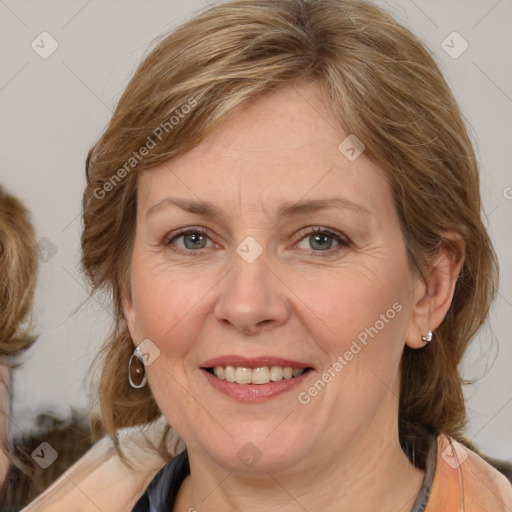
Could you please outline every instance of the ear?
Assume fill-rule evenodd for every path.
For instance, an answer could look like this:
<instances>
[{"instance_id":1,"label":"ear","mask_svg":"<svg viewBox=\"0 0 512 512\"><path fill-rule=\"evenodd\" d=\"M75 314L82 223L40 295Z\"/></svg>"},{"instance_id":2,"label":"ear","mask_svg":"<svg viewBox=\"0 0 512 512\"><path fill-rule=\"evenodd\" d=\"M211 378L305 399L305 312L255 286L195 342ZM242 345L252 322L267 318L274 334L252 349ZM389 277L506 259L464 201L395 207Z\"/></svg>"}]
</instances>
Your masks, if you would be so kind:
<instances>
[{"instance_id":1,"label":"ear","mask_svg":"<svg viewBox=\"0 0 512 512\"><path fill-rule=\"evenodd\" d=\"M407 331L406 340L406 345L415 349L424 347L425 343L422 339L430 330L435 334L435 330L439 327L446 315L452 302L456 283L464 260L465 245L459 234L449 233L445 237L442 245L433 259L428 266L428 275L423 278L418 278L414 291L414 297L413 310Z\"/></svg>"}]
</instances>

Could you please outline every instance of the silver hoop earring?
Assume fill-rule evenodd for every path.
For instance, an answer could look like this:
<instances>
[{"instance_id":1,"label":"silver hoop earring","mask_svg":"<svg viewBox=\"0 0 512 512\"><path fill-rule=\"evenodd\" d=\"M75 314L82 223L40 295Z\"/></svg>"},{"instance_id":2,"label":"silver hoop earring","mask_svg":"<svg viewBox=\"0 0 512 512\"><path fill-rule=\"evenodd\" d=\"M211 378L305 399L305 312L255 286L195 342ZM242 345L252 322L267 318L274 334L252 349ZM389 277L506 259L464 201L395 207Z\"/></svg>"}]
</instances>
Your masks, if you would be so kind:
<instances>
[{"instance_id":1,"label":"silver hoop earring","mask_svg":"<svg viewBox=\"0 0 512 512\"><path fill-rule=\"evenodd\" d=\"M431 330L429 330L426 335L422 336L422 340L425 344L426 343L432 342L431 341L433 337L433 334Z\"/></svg>"},{"instance_id":2,"label":"silver hoop earring","mask_svg":"<svg viewBox=\"0 0 512 512\"><path fill-rule=\"evenodd\" d=\"M128 378L130 386L135 389L139 389L145 386L147 382L145 372L145 368L140 353L139 346L134 351L130 357L128 365ZM141 381L138 384L134 382L132 374L138 377L136 379ZM142 374L142 378L140 378ZM134 363L135 358L135 365Z\"/></svg>"}]
</instances>

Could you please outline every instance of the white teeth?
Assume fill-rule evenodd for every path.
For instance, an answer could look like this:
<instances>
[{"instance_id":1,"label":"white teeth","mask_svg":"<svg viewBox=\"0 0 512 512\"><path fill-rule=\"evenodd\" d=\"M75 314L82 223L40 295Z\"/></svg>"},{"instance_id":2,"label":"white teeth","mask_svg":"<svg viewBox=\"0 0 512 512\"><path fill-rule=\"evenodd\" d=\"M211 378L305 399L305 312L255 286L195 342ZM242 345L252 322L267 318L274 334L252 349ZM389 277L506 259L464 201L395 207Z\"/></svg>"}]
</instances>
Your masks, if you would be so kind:
<instances>
[{"instance_id":1,"label":"white teeth","mask_svg":"<svg viewBox=\"0 0 512 512\"><path fill-rule=\"evenodd\" d=\"M279 381L283 379L289 379L300 376L306 370L297 368L276 366L268 367L259 367L254 369L242 367L236 367L229 365L225 367L219 366L213 368L213 372L216 377L222 380L226 380L229 382L235 382L239 384L265 384Z\"/></svg>"},{"instance_id":2,"label":"white teeth","mask_svg":"<svg viewBox=\"0 0 512 512\"><path fill-rule=\"evenodd\" d=\"M283 375L285 379L289 379L292 378L293 374L293 369L290 367L285 367L283 370Z\"/></svg>"},{"instance_id":3,"label":"white teeth","mask_svg":"<svg viewBox=\"0 0 512 512\"><path fill-rule=\"evenodd\" d=\"M236 379L235 374L235 367L233 366L226 366L225 371L225 380L227 380L229 382L235 382Z\"/></svg>"},{"instance_id":4,"label":"white teeth","mask_svg":"<svg viewBox=\"0 0 512 512\"><path fill-rule=\"evenodd\" d=\"M223 380L225 379L225 371L223 367L215 367L214 370L214 374L219 378Z\"/></svg>"},{"instance_id":5,"label":"white teeth","mask_svg":"<svg viewBox=\"0 0 512 512\"><path fill-rule=\"evenodd\" d=\"M266 367L263 367L259 368L254 368L252 371L252 383L255 384L264 384L270 382L270 373L268 368Z\"/></svg>"},{"instance_id":6,"label":"white teeth","mask_svg":"<svg viewBox=\"0 0 512 512\"><path fill-rule=\"evenodd\" d=\"M238 384L247 384L251 383L252 375L252 370L248 368L241 367L237 367L236 370L235 375L235 379Z\"/></svg>"},{"instance_id":7,"label":"white teeth","mask_svg":"<svg viewBox=\"0 0 512 512\"><path fill-rule=\"evenodd\" d=\"M273 381L279 381L283 379L283 368L278 366L272 366L270 370L270 379Z\"/></svg>"}]
</instances>

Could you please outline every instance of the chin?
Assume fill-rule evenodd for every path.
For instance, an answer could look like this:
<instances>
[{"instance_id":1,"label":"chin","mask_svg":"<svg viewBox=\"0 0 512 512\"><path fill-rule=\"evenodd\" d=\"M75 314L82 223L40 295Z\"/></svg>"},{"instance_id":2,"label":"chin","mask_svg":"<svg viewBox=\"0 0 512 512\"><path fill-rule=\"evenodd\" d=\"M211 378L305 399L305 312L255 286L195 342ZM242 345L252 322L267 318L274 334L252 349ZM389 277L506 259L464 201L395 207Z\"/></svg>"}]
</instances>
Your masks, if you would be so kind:
<instances>
[{"instance_id":1,"label":"chin","mask_svg":"<svg viewBox=\"0 0 512 512\"><path fill-rule=\"evenodd\" d=\"M276 424L274 421L272 427L262 431L261 427L251 431L250 427L246 428L240 428L238 432L234 432L232 437L226 435L220 440L206 439L203 443L203 449L216 464L234 473L261 474L287 472L292 468L296 468L298 464L310 447L308 447L303 433L295 435L288 429L278 433L275 429Z\"/></svg>"}]
</instances>

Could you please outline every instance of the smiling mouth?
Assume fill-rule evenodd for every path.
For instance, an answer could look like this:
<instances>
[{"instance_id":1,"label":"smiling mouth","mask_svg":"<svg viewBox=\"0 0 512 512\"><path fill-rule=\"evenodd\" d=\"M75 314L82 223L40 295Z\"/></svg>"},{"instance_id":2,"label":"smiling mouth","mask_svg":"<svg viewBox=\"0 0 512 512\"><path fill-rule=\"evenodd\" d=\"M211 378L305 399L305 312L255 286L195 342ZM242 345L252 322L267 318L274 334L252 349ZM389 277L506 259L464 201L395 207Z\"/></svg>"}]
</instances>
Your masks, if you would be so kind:
<instances>
[{"instance_id":1,"label":"smiling mouth","mask_svg":"<svg viewBox=\"0 0 512 512\"><path fill-rule=\"evenodd\" d=\"M222 380L243 385L251 384L262 385L296 378L313 369L309 367L305 368L293 368L289 366L263 366L254 368L250 368L238 366L226 365L228 366L217 366L208 368L204 368L207 372Z\"/></svg>"}]
</instances>

